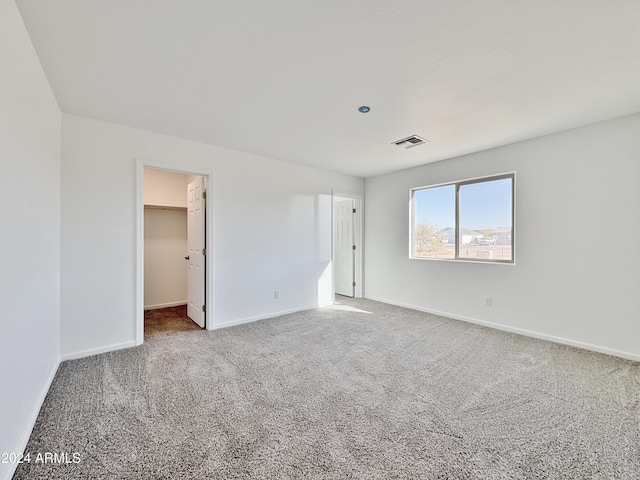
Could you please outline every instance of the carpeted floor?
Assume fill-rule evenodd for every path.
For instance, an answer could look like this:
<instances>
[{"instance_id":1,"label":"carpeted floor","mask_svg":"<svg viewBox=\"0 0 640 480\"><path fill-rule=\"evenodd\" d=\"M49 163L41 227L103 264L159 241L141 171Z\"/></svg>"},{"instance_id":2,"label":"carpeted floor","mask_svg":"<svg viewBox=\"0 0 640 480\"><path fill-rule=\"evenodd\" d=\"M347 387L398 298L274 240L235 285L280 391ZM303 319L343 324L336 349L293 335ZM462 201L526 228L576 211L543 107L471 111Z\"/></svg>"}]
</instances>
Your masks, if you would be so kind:
<instances>
[{"instance_id":1,"label":"carpeted floor","mask_svg":"<svg viewBox=\"0 0 640 480\"><path fill-rule=\"evenodd\" d=\"M342 304L211 332L199 330L149 333L140 347L62 363L27 447L32 459L42 452L69 453L69 463L32 463L20 465L14 479L378 479L640 479L640 364L366 300L341 300Z\"/></svg>"},{"instance_id":2,"label":"carpeted floor","mask_svg":"<svg viewBox=\"0 0 640 480\"><path fill-rule=\"evenodd\" d=\"M187 305L178 306L144 311L144 331L146 336L162 332L197 330L202 330L196 323L187 316Z\"/></svg>"}]
</instances>

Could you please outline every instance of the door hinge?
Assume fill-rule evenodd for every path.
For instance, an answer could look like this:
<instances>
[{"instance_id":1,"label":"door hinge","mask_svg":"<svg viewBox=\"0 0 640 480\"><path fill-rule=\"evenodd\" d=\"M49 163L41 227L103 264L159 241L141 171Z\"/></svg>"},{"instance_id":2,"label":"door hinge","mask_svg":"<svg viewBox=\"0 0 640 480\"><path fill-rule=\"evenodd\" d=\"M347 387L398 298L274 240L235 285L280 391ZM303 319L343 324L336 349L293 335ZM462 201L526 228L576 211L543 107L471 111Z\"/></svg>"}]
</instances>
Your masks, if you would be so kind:
<instances>
[{"instance_id":1,"label":"door hinge","mask_svg":"<svg viewBox=\"0 0 640 480\"><path fill-rule=\"evenodd\" d=\"M206 190L203 190L202 197L204 199L206 199L207 194Z\"/></svg>"},{"instance_id":2,"label":"door hinge","mask_svg":"<svg viewBox=\"0 0 640 480\"><path fill-rule=\"evenodd\" d=\"M356 286L356 282L353 282L352 286L355 287Z\"/></svg>"},{"instance_id":3,"label":"door hinge","mask_svg":"<svg viewBox=\"0 0 640 480\"><path fill-rule=\"evenodd\" d=\"M203 248L202 251L202 255L206 256L206 248Z\"/></svg>"},{"instance_id":4,"label":"door hinge","mask_svg":"<svg viewBox=\"0 0 640 480\"><path fill-rule=\"evenodd\" d=\"M203 313L206 312L206 305L202 305L202 311Z\"/></svg>"},{"instance_id":5,"label":"door hinge","mask_svg":"<svg viewBox=\"0 0 640 480\"><path fill-rule=\"evenodd\" d=\"M356 250L356 245L353 245L353 250Z\"/></svg>"},{"instance_id":6,"label":"door hinge","mask_svg":"<svg viewBox=\"0 0 640 480\"><path fill-rule=\"evenodd\" d=\"M355 214L356 213L356 209L354 207L353 209L353 213Z\"/></svg>"}]
</instances>

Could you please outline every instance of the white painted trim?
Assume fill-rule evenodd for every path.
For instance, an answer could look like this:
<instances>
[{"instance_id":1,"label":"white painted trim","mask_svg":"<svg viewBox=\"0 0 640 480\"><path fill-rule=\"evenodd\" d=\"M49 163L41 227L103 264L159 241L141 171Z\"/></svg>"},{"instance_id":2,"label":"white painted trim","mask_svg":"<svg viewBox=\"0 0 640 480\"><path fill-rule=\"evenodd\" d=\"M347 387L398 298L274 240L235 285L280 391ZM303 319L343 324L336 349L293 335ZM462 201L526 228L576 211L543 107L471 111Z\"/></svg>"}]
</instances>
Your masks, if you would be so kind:
<instances>
[{"instance_id":1,"label":"white painted trim","mask_svg":"<svg viewBox=\"0 0 640 480\"><path fill-rule=\"evenodd\" d=\"M35 407L31 413L16 447L12 452L17 453L24 453L25 450L42 407L52 384L61 362L59 357L54 364L40 393ZM4 479L8 480L12 478L18 466L18 463L12 464L10 463L5 471Z\"/></svg>"},{"instance_id":2,"label":"white painted trim","mask_svg":"<svg viewBox=\"0 0 640 480\"><path fill-rule=\"evenodd\" d=\"M355 267L355 276L354 280L356 284L354 295L357 298L363 298L364 292L364 273L363 269L364 263L364 203L362 195L338 190L332 190L331 228L332 244L331 252L332 264L332 279L331 277L332 297L335 303L335 260L334 256L335 252L334 244L335 240L334 233L335 223L334 214L336 197L344 197L354 199L356 213L354 216L354 242L356 246Z\"/></svg>"},{"instance_id":3,"label":"white painted trim","mask_svg":"<svg viewBox=\"0 0 640 480\"><path fill-rule=\"evenodd\" d=\"M206 274L205 303L207 307L206 318L206 330L214 329L214 269L214 209L214 172L207 169L185 165L168 163L136 158L136 242L135 248L136 258L135 327L135 345L141 345L144 340L144 167L155 168L169 171L206 177L206 187L207 191L206 206L206 249L209 253L206 257Z\"/></svg>"},{"instance_id":4,"label":"white painted trim","mask_svg":"<svg viewBox=\"0 0 640 480\"><path fill-rule=\"evenodd\" d=\"M153 310L172 307L177 306L187 305L188 302L185 300L186 301L181 301L165 303L161 304L149 305L143 307L145 311L149 310Z\"/></svg>"},{"instance_id":5,"label":"white painted trim","mask_svg":"<svg viewBox=\"0 0 640 480\"><path fill-rule=\"evenodd\" d=\"M142 345L144 338L144 217L144 169L146 162L140 159L136 159L136 202L135 206L136 216L136 242L135 246L136 264L136 272L135 283L136 287L135 296L135 311L134 315L135 321L135 345Z\"/></svg>"},{"instance_id":6,"label":"white painted trim","mask_svg":"<svg viewBox=\"0 0 640 480\"><path fill-rule=\"evenodd\" d=\"M465 322L479 325L494 329L560 344L570 346L634 361L640 362L640 354L636 354L570 339L505 325L469 317L403 303L390 300L379 297L366 296L365 298L383 303L402 307L424 312Z\"/></svg>"},{"instance_id":7,"label":"white painted trim","mask_svg":"<svg viewBox=\"0 0 640 480\"><path fill-rule=\"evenodd\" d=\"M62 357L62 361L72 360L91 356L110 352L132 347L137 346L136 342L132 341L128 341L115 344L107 345L94 348L90 349L82 350L65 354Z\"/></svg>"},{"instance_id":8,"label":"white painted trim","mask_svg":"<svg viewBox=\"0 0 640 480\"><path fill-rule=\"evenodd\" d=\"M224 322L214 325L214 329L219 329L254 322L256 321L274 318L284 315L321 308L327 306L334 304L330 302L325 304L307 306L291 309L279 311L261 315L234 320Z\"/></svg>"}]
</instances>

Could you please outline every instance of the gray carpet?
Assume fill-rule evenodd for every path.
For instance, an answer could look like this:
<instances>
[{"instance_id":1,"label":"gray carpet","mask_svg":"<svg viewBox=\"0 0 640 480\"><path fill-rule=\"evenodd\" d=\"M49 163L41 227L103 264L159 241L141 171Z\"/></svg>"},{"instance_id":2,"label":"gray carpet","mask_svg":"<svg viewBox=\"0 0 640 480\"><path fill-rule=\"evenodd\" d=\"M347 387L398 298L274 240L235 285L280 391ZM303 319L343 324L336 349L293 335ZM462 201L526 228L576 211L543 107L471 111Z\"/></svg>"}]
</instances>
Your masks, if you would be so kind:
<instances>
[{"instance_id":1,"label":"gray carpet","mask_svg":"<svg viewBox=\"0 0 640 480\"><path fill-rule=\"evenodd\" d=\"M640 479L640 364L365 300L342 300L340 305L211 332L201 331L157 332L147 337L144 346L62 363L26 449L33 457L42 452L78 453L79 464L22 463L14 479L337 479Z\"/></svg>"}]
</instances>

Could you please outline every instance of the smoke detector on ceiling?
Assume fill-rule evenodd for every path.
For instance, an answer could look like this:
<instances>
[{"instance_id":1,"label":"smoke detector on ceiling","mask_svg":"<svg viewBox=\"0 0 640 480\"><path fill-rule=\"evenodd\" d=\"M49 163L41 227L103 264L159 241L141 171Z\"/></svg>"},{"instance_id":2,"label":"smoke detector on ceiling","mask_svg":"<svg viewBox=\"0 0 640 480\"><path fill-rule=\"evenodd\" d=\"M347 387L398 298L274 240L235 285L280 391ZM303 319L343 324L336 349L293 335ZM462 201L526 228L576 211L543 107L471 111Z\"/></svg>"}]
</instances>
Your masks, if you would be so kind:
<instances>
[{"instance_id":1,"label":"smoke detector on ceiling","mask_svg":"<svg viewBox=\"0 0 640 480\"><path fill-rule=\"evenodd\" d=\"M392 142L392 144L406 148L410 148L427 143L429 143L429 141L423 138L416 135L414 135Z\"/></svg>"}]
</instances>

